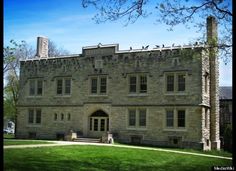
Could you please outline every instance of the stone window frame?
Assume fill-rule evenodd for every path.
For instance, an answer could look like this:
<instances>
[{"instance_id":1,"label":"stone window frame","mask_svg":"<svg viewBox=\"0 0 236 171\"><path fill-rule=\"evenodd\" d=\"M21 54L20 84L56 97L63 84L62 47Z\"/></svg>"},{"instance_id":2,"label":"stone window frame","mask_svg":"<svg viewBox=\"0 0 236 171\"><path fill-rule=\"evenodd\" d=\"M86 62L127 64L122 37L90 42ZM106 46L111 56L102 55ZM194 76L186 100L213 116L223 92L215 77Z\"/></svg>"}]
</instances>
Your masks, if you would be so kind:
<instances>
[{"instance_id":1,"label":"stone window frame","mask_svg":"<svg viewBox=\"0 0 236 171\"><path fill-rule=\"evenodd\" d=\"M42 109L40 108L29 108L28 111L28 122L27 120L28 125L38 125L38 126L42 124ZM30 116L32 116L32 121L30 121Z\"/></svg>"},{"instance_id":2,"label":"stone window frame","mask_svg":"<svg viewBox=\"0 0 236 171\"><path fill-rule=\"evenodd\" d=\"M164 73L164 91L165 95L179 95L177 94L182 95L186 95L188 86L187 85L188 79L188 75L187 71L172 71L170 72L168 71ZM174 86L173 84L174 88L173 91L167 91L167 77L169 76L174 76ZM183 91L179 91L179 76L180 76L183 75L185 76L185 90Z\"/></svg>"},{"instance_id":3,"label":"stone window frame","mask_svg":"<svg viewBox=\"0 0 236 171\"><path fill-rule=\"evenodd\" d=\"M210 96L209 95L210 90L209 92L210 89L210 83L209 72L207 71L205 71L203 77L204 82L203 80L204 88L204 95Z\"/></svg>"},{"instance_id":4,"label":"stone window frame","mask_svg":"<svg viewBox=\"0 0 236 171\"><path fill-rule=\"evenodd\" d=\"M134 107L130 107L127 109L126 120L126 128L129 130L147 130L148 122L149 122L148 119L149 111L148 113L148 108L142 107L137 107L139 108ZM145 110L146 111L145 115L146 113L146 117L145 120L146 118L145 126L140 126L140 112L141 110ZM136 125L132 126L129 125L130 121L130 111L135 111L135 124Z\"/></svg>"},{"instance_id":5,"label":"stone window frame","mask_svg":"<svg viewBox=\"0 0 236 171\"><path fill-rule=\"evenodd\" d=\"M128 84L128 94L131 95L147 95L148 93L148 74L146 73L131 73L133 74L128 74L127 80ZM131 87L130 80L133 76L133 79L135 76L136 80L136 84L134 85L136 85L135 90L136 90L135 92L131 92ZM146 91L144 92L140 92L142 91L141 88L141 77L147 78L146 79Z\"/></svg>"},{"instance_id":6,"label":"stone window frame","mask_svg":"<svg viewBox=\"0 0 236 171\"><path fill-rule=\"evenodd\" d=\"M43 78L30 78L28 81L28 96L31 97L42 97L44 93L44 85L43 81L44 82ZM37 92L39 91L39 81L42 83L41 88L41 93ZM31 83L33 83L33 89L34 93L32 95L31 92Z\"/></svg>"},{"instance_id":7,"label":"stone window frame","mask_svg":"<svg viewBox=\"0 0 236 171\"><path fill-rule=\"evenodd\" d=\"M72 120L72 116L71 112L64 113L62 112L57 112L53 113L52 117L53 121L54 122L71 122Z\"/></svg>"},{"instance_id":8,"label":"stone window frame","mask_svg":"<svg viewBox=\"0 0 236 171\"><path fill-rule=\"evenodd\" d=\"M164 109L164 124L163 122L164 126L164 131L187 131L187 126L188 128L187 123L188 123L187 121L188 109L183 107L175 107L177 108L172 107L168 107ZM179 127L178 124L178 111L185 111L185 116L184 125L186 126L182 127ZM173 111L173 126L171 127L167 126L167 111Z\"/></svg>"},{"instance_id":9,"label":"stone window frame","mask_svg":"<svg viewBox=\"0 0 236 171\"><path fill-rule=\"evenodd\" d=\"M89 96L107 96L108 92L108 75L93 75L89 76ZM92 80L94 79L98 80L96 82L96 93L92 93ZM101 92L102 88L102 86L104 87L104 84L103 86L102 83L102 79L104 79L104 77L106 81L105 88L106 92Z\"/></svg>"},{"instance_id":10,"label":"stone window frame","mask_svg":"<svg viewBox=\"0 0 236 171\"><path fill-rule=\"evenodd\" d=\"M70 77L57 77L55 80L55 93L56 95L54 96L59 97L70 97L72 94L72 78ZM62 93L60 94L58 94L58 80L62 80ZM69 80L70 80L70 93L66 93L66 81Z\"/></svg>"}]
</instances>

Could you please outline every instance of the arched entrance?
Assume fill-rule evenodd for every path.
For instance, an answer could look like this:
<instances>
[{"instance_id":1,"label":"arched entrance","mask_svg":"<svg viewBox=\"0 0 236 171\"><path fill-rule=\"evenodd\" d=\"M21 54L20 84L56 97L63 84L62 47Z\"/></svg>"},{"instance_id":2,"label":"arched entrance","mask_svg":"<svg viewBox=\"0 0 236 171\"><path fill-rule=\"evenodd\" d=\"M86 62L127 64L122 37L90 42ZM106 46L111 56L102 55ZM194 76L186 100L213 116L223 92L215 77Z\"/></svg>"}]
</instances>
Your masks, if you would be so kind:
<instances>
[{"instance_id":1,"label":"arched entrance","mask_svg":"<svg viewBox=\"0 0 236 171\"><path fill-rule=\"evenodd\" d=\"M107 132L108 130L109 132L109 118L108 114L107 114L103 111L101 110L99 110L93 113L89 116L89 136L94 137L101 137L103 133Z\"/></svg>"}]
</instances>

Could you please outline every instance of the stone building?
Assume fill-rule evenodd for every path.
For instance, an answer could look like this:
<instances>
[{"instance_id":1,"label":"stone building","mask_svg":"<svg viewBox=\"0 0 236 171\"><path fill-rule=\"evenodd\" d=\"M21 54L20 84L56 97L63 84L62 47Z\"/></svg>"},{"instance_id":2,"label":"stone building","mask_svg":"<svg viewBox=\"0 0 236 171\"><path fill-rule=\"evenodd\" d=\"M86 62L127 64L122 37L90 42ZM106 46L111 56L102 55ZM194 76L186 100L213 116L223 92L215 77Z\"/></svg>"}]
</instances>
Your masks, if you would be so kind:
<instances>
[{"instance_id":1,"label":"stone building","mask_svg":"<svg viewBox=\"0 0 236 171\"><path fill-rule=\"evenodd\" d=\"M217 39L217 25L214 17L207 17L207 44L198 44L186 46L158 47L151 49L145 48L139 49L119 50L119 44L88 46L82 48L82 54L76 55L53 57L47 57L47 39L39 37L38 43L44 43L37 46L45 50L39 49L35 58L21 61L20 78L20 93L18 107L19 113L17 117L17 138L55 139L60 136L66 135L71 129L86 137L101 137L103 133L108 131L113 134L116 141L136 143L204 149L220 149L219 132L219 122L218 61L215 48L210 45Z\"/></svg>"}]
</instances>

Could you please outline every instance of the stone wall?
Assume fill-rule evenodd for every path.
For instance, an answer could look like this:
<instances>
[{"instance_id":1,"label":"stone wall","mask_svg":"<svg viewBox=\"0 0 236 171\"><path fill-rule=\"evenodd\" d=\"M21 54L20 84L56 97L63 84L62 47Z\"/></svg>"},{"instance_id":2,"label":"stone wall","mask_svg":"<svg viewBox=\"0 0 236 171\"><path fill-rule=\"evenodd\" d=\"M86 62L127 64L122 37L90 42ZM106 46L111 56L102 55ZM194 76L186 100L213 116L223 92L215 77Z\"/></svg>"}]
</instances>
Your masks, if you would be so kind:
<instances>
[{"instance_id":1,"label":"stone wall","mask_svg":"<svg viewBox=\"0 0 236 171\"><path fill-rule=\"evenodd\" d=\"M20 94L18 106L19 110L18 121L18 133L17 137L24 138L28 137L29 132L36 132L38 138L44 138L55 139L57 133L67 133L72 129L80 132L85 136L89 136L89 116L97 110L102 110L109 115L109 127L111 132L116 134L118 140L125 142L130 142L132 137L136 136L141 137L141 143L161 145L171 145L171 138L177 137L181 139L179 146L193 147L198 148L202 147L203 139L208 137L203 130L203 114L201 104L209 105L208 100L204 100L202 95L203 83L203 68L208 68L208 65L203 62L202 55L202 48L187 49L181 49L156 51L120 52L116 52L116 46L113 52L110 47L105 56L101 54L91 56L92 52L86 53L85 49L82 55L60 58L53 58L26 60L21 62L20 81ZM178 129L169 130L164 127L165 123L165 108L182 109L186 109L186 128L182 130ZM186 73L186 90L182 93L174 93L168 94L165 90L165 74L172 72L181 72ZM147 109L147 124L146 129L138 129L134 130L127 128L128 108L143 108ZM138 73L147 74L147 94L129 94L129 75ZM90 95L90 76L107 75L107 95ZM71 96L56 96L56 77L68 77L72 78ZM29 96L29 79L43 79L43 96ZM28 124L28 108L40 108L42 111L42 120L40 125L32 125ZM54 113L63 114L71 113L71 121L54 121ZM102 68L97 69L95 65L97 59L103 61Z\"/></svg>"}]
</instances>

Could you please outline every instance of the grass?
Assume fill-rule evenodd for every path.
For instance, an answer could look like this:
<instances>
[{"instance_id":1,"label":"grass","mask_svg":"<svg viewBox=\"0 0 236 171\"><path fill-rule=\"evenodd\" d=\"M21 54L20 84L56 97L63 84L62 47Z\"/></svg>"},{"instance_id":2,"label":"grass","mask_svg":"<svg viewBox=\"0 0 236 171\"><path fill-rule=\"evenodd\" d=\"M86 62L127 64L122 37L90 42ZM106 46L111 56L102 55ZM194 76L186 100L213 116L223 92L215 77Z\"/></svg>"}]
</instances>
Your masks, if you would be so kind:
<instances>
[{"instance_id":1,"label":"grass","mask_svg":"<svg viewBox=\"0 0 236 171\"><path fill-rule=\"evenodd\" d=\"M232 165L232 160L221 159L198 156L179 154L166 152L123 148L112 147L94 146L85 145L83 146L71 146L49 147L17 149L4 149L4 171L23 171L27 170L36 171L58 171L62 170L73 171L83 170L96 171L104 170L113 171L136 171L143 170L147 171L152 170L156 171L161 170L180 171L190 170L188 171L196 170L194 171L201 170L201 171L210 170L212 166L228 166Z\"/></svg>"},{"instance_id":2,"label":"grass","mask_svg":"<svg viewBox=\"0 0 236 171\"><path fill-rule=\"evenodd\" d=\"M14 139L15 138L15 134L5 134L4 132L4 139Z\"/></svg>"},{"instance_id":3,"label":"grass","mask_svg":"<svg viewBox=\"0 0 236 171\"><path fill-rule=\"evenodd\" d=\"M52 142L50 142L39 140L18 140L10 139L12 140L8 139L4 139L4 146L13 145L23 145L38 144L52 144Z\"/></svg>"},{"instance_id":4,"label":"grass","mask_svg":"<svg viewBox=\"0 0 236 171\"><path fill-rule=\"evenodd\" d=\"M210 150L206 151L193 149L189 149L185 148L187 149L179 148L162 147L143 145L134 145L122 143L116 142L113 144L118 145L134 146L146 147L155 148L159 148L169 150L180 151L194 153L206 154L220 156L228 157L232 157L232 153L222 150Z\"/></svg>"}]
</instances>

